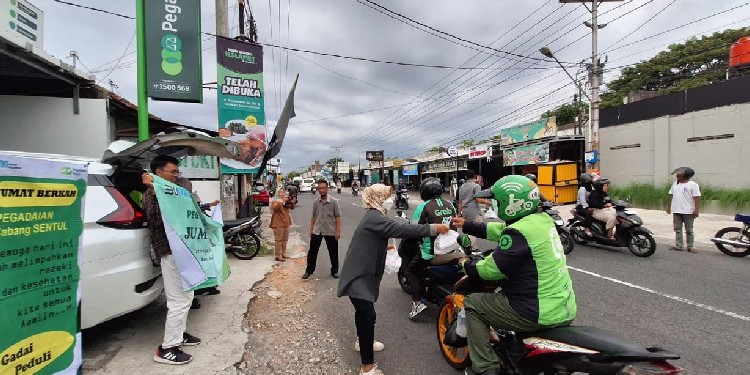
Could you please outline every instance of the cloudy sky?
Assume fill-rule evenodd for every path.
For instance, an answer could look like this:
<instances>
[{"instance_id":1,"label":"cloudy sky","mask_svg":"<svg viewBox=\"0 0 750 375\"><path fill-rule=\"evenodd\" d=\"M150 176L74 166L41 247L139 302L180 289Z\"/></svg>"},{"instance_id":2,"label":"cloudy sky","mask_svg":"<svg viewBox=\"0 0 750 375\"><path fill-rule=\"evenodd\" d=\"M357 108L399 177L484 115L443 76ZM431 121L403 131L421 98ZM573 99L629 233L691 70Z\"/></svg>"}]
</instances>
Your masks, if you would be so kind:
<instances>
[{"instance_id":1,"label":"cloudy sky","mask_svg":"<svg viewBox=\"0 0 750 375\"><path fill-rule=\"evenodd\" d=\"M355 164L365 151L384 149L387 156L408 157L437 145L453 145L464 139L483 140L499 133L500 128L535 119L546 110L571 100L576 88L563 71L537 51L547 45L574 76L585 77L577 64L591 57L590 30L581 24L591 16L582 4L559 4L557 0L248 0L259 30L259 42L317 52L437 67L420 67L360 61L268 47L264 48L266 117L273 128L295 74L300 75L296 99L296 118L291 122L281 154L285 171L300 170L315 160L323 161L335 156L333 146L343 146L340 156ZM750 25L750 4L745 0L627 0L600 5L601 22L609 24L599 34L599 49L608 57L608 69L650 58L669 44L726 29ZM45 12L44 50L64 61L71 50L77 50L85 70L91 71L106 88L110 80L117 85L116 91L135 103L135 21L45 0L30 0ZM217 129L216 90L204 90L204 104L152 102L149 111L169 120L208 129ZM75 3L132 16L136 15L134 0L69 0ZM203 82L216 82L215 39L203 36ZM215 32L215 0L202 0L202 31ZM237 36L237 0L228 0L231 36ZM605 73L605 81L617 77L617 68Z\"/></svg>"}]
</instances>

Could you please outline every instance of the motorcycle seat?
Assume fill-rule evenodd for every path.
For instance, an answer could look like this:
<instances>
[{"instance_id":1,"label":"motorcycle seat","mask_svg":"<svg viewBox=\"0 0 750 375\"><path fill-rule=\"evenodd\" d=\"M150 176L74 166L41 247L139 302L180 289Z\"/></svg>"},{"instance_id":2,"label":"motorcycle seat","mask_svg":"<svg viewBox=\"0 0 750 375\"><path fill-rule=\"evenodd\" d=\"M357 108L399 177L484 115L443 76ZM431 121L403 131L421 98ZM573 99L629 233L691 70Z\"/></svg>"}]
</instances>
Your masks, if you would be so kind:
<instances>
[{"instance_id":1,"label":"motorcycle seat","mask_svg":"<svg viewBox=\"0 0 750 375\"><path fill-rule=\"evenodd\" d=\"M232 228L240 225L250 220L249 218L245 218L243 219L229 220L225 220L223 223L223 228L226 229Z\"/></svg>"},{"instance_id":2,"label":"motorcycle seat","mask_svg":"<svg viewBox=\"0 0 750 375\"><path fill-rule=\"evenodd\" d=\"M741 222L745 224L750 224L750 215L744 214L736 214L735 219L735 221Z\"/></svg>"},{"instance_id":3,"label":"motorcycle seat","mask_svg":"<svg viewBox=\"0 0 750 375\"><path fill-rule=\"evenodd\" d=\"M568 326L527 333L517 333L522 339L538 338L550 340L593 350L598 352L602 359L607 361L625 359L642 360L657 359L680 359L679 355L656 348L646 348L639 344L606 330L600 328L589 326ZM595 359L597 355L589 356L591 360Z\"/></svg>"}]
</instances>

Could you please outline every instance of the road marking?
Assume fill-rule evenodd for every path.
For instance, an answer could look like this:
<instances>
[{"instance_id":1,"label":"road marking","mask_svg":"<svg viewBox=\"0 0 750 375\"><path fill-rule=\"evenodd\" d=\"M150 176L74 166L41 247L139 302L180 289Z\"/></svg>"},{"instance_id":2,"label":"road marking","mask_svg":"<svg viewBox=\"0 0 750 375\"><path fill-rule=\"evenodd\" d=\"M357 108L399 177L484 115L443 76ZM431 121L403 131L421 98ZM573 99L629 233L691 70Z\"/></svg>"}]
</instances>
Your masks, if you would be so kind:
<instances>
[{"instance_id":1,"label":"road marking","mask_svg":"<svg viewBox=\"0 0 750 375\"><path fill-rule=\"evenodd\" d=\"M643 291L690 305L708 310L741 320L750 322L750 317L739 314L701 303L677 296L659 292L655 290L637 285L624 281L599 274L594 272L588 271L574 267L568 266L569 269L619 284Z\"/></svg>"},{"instance_id":2,"label":"road marking","mask_svg":"<svg viewBox=\"0 0 750 375\"><path fill-rule=\"evenodd\" d=\"M352 205L360 207L360 205L356 203L352 203Z\"/></svg>"}]
</instances>

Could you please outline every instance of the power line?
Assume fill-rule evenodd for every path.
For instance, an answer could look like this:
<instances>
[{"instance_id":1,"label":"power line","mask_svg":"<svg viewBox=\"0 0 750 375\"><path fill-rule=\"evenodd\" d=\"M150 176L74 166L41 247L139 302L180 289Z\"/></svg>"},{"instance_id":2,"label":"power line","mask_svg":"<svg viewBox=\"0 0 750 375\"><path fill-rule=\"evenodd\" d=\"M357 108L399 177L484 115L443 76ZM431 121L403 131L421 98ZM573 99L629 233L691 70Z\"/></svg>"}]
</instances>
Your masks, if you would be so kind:
<instances>
[{"instance_id":1,"label":"power line","mask_svg":"<svg viewBox=\"0 0 750 375\"><path fill-rule=\"evenodd\" d=\"M660 10L651 16L651 17L628 33L625 35L629 36L638 31L643 27L676 2L678 0L673 0L665 6ZM603 50L601 53L605 53L612 47L620 43L628 37L624 37L626 38L621 38L616 41L612 44Z\"/></svg>"}]
</instances>

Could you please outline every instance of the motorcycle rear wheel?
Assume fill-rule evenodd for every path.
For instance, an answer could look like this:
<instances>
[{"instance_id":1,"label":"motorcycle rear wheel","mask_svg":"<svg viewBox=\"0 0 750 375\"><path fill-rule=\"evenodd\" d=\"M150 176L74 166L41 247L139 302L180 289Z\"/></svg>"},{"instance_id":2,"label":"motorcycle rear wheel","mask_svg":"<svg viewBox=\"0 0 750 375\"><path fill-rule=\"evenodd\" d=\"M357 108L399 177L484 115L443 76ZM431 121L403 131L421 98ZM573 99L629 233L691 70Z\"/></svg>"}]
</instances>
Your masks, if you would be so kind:
<instances>
[{"instance_id":1,"label":"motorcycle rear wheel","mask_svg":"<svg viewBox=\"0 0 750 375\"><path fill-rule=\"evenodd\" d=\"M589 242L584 238L584 227L580 222L576 222L569 227L569 233L574 242L580 244L585 245Z\"/></svg>"},{"instance_id":2,"label":"motorcycle rear wheel","mask_svg":"<svg viewBox=\"0 0 750 375\"><path fill-rule=\"evenodd\" d=\"M445 335L449 327L456 318L457 313L453 304L444 303L441 307L437 323L437 337L441 352L445 360L455 369L464 369L470 362L468 346L457 348L444 344Z\"/></svg>"},{"instance_id":3,"label":"motorcycle rear wheel","mask_svg":"<svg viewBox=\"0 0 750 375\"><path fill-rule=\"evenodd\" d=\"M743 242L750 244L750 236L746 233L742 233L742 228L732 227L727 227L718 231L714 237L719 238ZM750 248L739 248L734 246L715 243L715 244L720 251L725 254L734 257L744 257L750 255Z\"/></svg>"},{"instance_id":4,"label":"motorcycle rear wheel","mask_svg":"<svg viewBox=\"0 0 750 375\"><path fill-rule=\"evenodd\" d=\"M401 288L403 292L407 294L411 294L411 290L407 282L405 274L400 271L397 274L398 281Z\"/></svg>"},{"instance_id":5,"label":"motorcycle rear wheel","mask_svg":"<svg viewBox=\"0 0 750 375\"><path fill-rule=\"evenodd\" d=\"M561 242L563 246L564 252L566 255L572 252L575 243L573 239L571 234L567 231L563 229L559 229L558 232Z\"/></svg>"},{"instance_id":6,"label":"motorcycle rear wheel","mask_svg":"<svg viewBox=\"0 0 750 375\"><path fill-rule=\"evenodd\" d=\"M631 234L630 241L628 245L628 249L635 255L639 257L648 257L654 254L656 248L656 244L654 239L652 235L648 233L642 232L636 232Z\"/></svg>"},{"instance_id":7,"label":"motorcycle rear wheel","mask_svg":"<svg viewBox=\"0 0 750 375\"><path fill-rule=\"evenodd\" d=\"M238 259L247 260L253 259L259 252L261 248L261 240L253 233L240 233L230 241L234 245L230 245L232 254Z\"/></svg>"}]
</instances>

